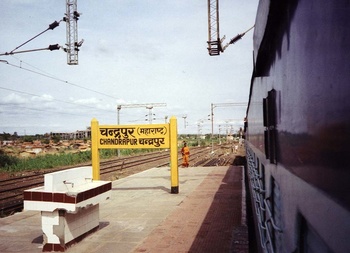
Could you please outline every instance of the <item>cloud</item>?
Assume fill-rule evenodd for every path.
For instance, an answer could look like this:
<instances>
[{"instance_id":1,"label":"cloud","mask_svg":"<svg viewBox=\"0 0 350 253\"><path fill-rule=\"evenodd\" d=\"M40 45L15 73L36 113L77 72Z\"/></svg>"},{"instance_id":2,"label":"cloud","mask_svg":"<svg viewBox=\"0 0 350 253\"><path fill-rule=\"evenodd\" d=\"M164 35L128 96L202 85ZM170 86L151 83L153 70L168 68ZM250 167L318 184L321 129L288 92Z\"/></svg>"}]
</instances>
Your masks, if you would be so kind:
<instances>
[{"instance_id":1,"label":"cloud","mask_svg":"<svg viewBox=\"0 0 350 253\"><path fill-rule=\"evenodd\" d=\"M23 96L13 93L10 94L2 98L0 98L0 102L3 108L6 108L6 110L11 112L11 114L23 114L31 112L32 113L36 111L40 111L55 110L56 108L53 97L50 95L45 94L41 96L33 96L29 97L27 96Z\"/></svg>"},{"instance_id":2,"label":"cloud","mask_svg":"<svg viewBox=\"0 0 350 253\"><path fill-rule=\"evenodd\" d=\"M70 101L71 101L77 104L86 105L95 105L99 103L100 101L99 99L92 97L94 98L87 98L79 99L75 99L71 97L70 96Z\"/></svg>"},{"instance_id":3,"label":"cloud","mask_svg":"<svg viewBox=\"0 0 350 253\"><path fill-rule=\"evenodd\" d=\"M0 101L4 104L11 105L11 104L15 105L19 105L27 103L28 99L26 99L23 97L17 94L13 93L10 94L2 98L0 98Z\"/></svg>"},{"instance_id":4,"label":"cloud","mask_svg":"<svg viewBox=\"0 0 350 253\"><path fill-rule=\"evenodd\" d=\"M54 100L54 99L52 95L44 94L40 96L35 96L31 98L31 101L36 102L50 102Z\"/></svg>"}]
</instances>

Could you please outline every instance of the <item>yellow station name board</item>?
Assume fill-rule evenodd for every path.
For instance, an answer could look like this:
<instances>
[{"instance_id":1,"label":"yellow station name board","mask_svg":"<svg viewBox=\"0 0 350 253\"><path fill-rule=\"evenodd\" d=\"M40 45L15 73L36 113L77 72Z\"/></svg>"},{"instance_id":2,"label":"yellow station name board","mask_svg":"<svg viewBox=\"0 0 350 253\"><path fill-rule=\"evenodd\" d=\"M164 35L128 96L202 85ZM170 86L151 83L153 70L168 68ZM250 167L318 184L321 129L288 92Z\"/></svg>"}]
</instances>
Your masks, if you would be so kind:
<instances>
[{"instance_id":1,"label":"yellow station name board","mask_svg":"<svg viewBox=\"0 0 350 253\"><path fill-rule=\"evenodd\" d=\"M147 148L170 148L170 153L171 167L170 171L171 187L171 193L179 193L178 153L177 140L177 121L175 117L171 117L169 124L130 125L99 125L99 122L95 119L91 119L91 139L92 143L91 146L93 175L93 180L100 180L100 166L99 149L122 149L139 148L143 149Z\"/></svg>"},{"instance_id":2,"label":"yellow station name board","mask_svg":"<svg viewBox=\"0 0 350 253\"><path fill-rule=\"evenodd\" d=\"M115 148L119 149L134 148L170 148L169 128L169 124L152 124L150 125L100 125L98 131L98 148L102 149L106 148L107 149Z\"/></svg>"}]
</instances>

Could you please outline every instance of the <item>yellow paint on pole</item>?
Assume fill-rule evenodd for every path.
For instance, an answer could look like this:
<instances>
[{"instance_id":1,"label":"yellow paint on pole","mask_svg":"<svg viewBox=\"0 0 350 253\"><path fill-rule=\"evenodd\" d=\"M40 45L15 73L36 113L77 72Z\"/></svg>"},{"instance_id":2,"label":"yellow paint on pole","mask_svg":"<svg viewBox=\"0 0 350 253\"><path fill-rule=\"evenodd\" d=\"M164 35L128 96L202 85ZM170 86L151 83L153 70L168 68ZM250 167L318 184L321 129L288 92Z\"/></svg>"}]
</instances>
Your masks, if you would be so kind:
<instances>
[{"instance_id":1,"label":"yellow paint on pole","mask_svg":"<svg viewBox=\"0 0 350 253\"><path fill-rule=\"evenodd\" d=\"M171 166L171 193L179 193L179 183L178 162L178 157L177 130L177 121L175 117L174 116L170 118L170 146Z\"/></svg>"},{"instance_id":2,"label":"yellow paint on pole","mask_svg":"<svg viewBox=\"0 0 350 253\"><path fill-rule=\"evenodd\" d=\"M92 160L93 176L93 180L100 180L100 165L99 156L98 139L99 127L99 123L95 118L91 120L91 144Z\"/></svg>"}]
</instances>

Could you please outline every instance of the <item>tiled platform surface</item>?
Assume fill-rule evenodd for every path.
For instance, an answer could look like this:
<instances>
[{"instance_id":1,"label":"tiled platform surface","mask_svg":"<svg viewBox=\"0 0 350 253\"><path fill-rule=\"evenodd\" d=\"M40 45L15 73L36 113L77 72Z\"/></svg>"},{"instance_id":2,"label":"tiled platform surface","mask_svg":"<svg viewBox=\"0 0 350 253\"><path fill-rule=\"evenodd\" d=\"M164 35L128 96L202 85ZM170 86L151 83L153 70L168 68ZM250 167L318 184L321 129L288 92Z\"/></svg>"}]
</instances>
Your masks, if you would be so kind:
<instances>
[{"instance_id":1,"label":"tiled platform surface","mask_svg":"<svg viewBox=\"0 0 350 253\"><path fill-rule=\"evenodd\" d=\"M248 234L246 225L245 206L245 196L243 174L243 166L230 166L228 167L192 167L179 169L179 194L170 194L170 171L167 167L151 169L113 182L112 187L112 198L100 204L100 229L84 238L83 240L67 249L66 252L71 253L111 252L115 253L140 252L170 253L185 252L221 252L239 253L248 252ZM40 212L25 211L9 217L0 219L0 252L6 253L11 252L33 253L42 251L42 238Z\"/></svg>"}]
</instances>

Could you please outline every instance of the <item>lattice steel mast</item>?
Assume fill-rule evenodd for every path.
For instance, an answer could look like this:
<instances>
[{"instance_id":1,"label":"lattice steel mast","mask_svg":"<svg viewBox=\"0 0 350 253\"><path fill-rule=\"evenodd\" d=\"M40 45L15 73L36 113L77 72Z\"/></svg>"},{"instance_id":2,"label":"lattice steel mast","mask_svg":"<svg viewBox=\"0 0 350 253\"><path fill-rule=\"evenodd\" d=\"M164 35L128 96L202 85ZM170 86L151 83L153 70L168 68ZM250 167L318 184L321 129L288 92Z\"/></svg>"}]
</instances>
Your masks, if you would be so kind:
<instances>
[{"instance_id":1,"label":"lattice steel mast","mask_svg":"<svg viewBox=\"0 0 350 253\"><path fill-rule=\"evenodd\" d=\"M208 47L209 55L213 56L218 55L220 55L220 52L222 52L220 37L219 30L219 0L208 0L208 39L207 44L208 42Z\"/></svg>"},{"instance_id":2,"label":"lattice steel mast","mask_svg":"<svg viewBox=\"0 0 350 253\"><path fill-rule=\"evenodd\" d=\"M77 0L66 0L66 11L64 20L66 23L66 46L65 50L67 53L67 64L72 65L77 65L78 63L78 55L79 47L82 45L83 41L78 42L78 26L77 21L79 20L80 14L77 10Z\"/></svg>"},{"instance_id":3,"label":"lattice steel mast","mask_svg":"<svg viewBox=\"0 0 350 253\"><path fill-rule=\"evenodd\" d=\"M226 36L224 36L220 40L219 18L219 0L208 0L208 42L207 40L209 55L211 56L215 56L220 55L220 53L225 51L225 50L229 45L233 44L242 38L247 32L251 30L255 26L253 26L243 33L239 34L233 38L223 47L222 44Z\"/></svg>"}]
</instances>

